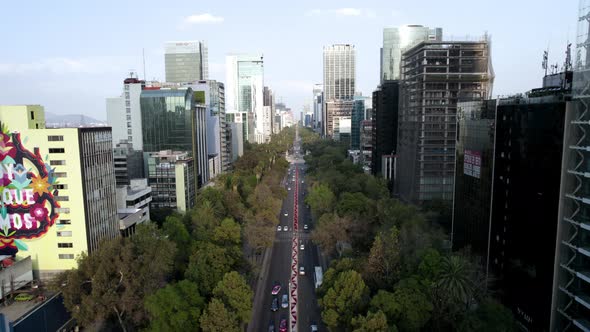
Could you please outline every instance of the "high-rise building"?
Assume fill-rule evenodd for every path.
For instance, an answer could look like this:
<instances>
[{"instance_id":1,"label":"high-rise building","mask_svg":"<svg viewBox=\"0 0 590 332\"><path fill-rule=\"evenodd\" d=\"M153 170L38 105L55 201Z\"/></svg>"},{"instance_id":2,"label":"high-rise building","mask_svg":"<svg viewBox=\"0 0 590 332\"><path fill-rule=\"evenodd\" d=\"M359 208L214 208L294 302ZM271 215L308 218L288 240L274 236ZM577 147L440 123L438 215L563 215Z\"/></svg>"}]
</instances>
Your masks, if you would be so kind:
<instances>
[{"instance_id":1,"label":"high-rise building","mask_svg":"<svg viewBox=\"0 0 590 332\"><path fill-rule=\"evenodd\" d=\"M372 174L376 175L381 173L383 164L382 157L384 155L390 156L396 154L397 146L399 98L399 81L384 81L373 94L373 116L374 122L372 127L373 133L373 151L371 168Z\"/></svg>"},{"instance_id":2,"label":"high-rise building","mask_svg":"<svg viewBox=\"0 0 590 332\"><path fill-rule=\"evenodd\" d=\"M3 130L2 134L5 150L0 159L3 178L4 195L10 195L12 202L7 208L7 213L0 217L0 227L6 232L0 253L20 257L32 256L33 268L36 278L50 278L61 271L77 267L76 257L84 253L93 253L99 246L101 241L119 236L119 222L117 215L111 129L107 127L93 127L45 129L43 108L39 106L0 106L0 120Z\"/></svg>"},{"instance_id":3,"label":"high-rise building","mask_svg":"<svg viewBox=\"0 0 590 332\"><path fill-rule=\"evenodd\" d=\"M491 65L491 52L489 39L485 36L480 41L422 42L408 49L402 56L402 79L400 83L400 104L398 126L397 170L395 187L402 200L418 203L435 199L452 200L455 159L456 109L457 100L483 100L490 96L494 77Z\"/></svg>"},{"instance_id":4,"label":"high-rise building","mask_svg":"<svg viewBox=\"0 0 590 332\"><path fill-rule=\"evenodd\" d=\"M239 55L228 55L226 58L226 108L228 112L246 112L245 139L250 142L263 143L269 139L264 133L264 88L264 64L262 54L252 55Z\"/></svg>"},{"instance_id":5,"label":"high-rise building","mask_svg":"<svg viewBox=\"0 0 590 332\"><path fill-rule=\"evenodd\" d=\"M552 305L550 331L564 331L571 326L583 331L590 331L590 208L589 163L590 157L588 127L590 118L588 89L590 88L590 45L587 40L590 35L590 1L580 0L579 4L576 58L573 67L573 101L570 111L566 112L564 149L561 176L560 200L557 231L556 252L554 264L553 298ZM572 68L570 50L568 46L566 68ZM561 77L557 77L557 81L563 81Z\"/></svg>"},{"instance_id":6,"label":"high-rise building","mask_svg":"<svg viewBox=\"0 0 590 332\"><path fill-rule=\"evenodd\" d=\"M452 245L455 250L470 246L474 253L483 257L482 265L488 267L488 256L491 205L492 183L496 113L496 100L461 101L457 105L457 130L455 184L453 205L452 238Z\"/></svg>"},{"instance_id":7,"label":"high-rise building","mask_svg":"<svg viewBox=\"0 0 590 332\"><path fill-rule=\"evenodd\" d=\"M350 149L355 150L360 150L360 127L361 123L364 119L365 111L365 97L355 97L354 104L351 117L351 144Z\"/></svg>"},{"instance_id":8,"label":"high-rise building","mask_svg":"<svg viewBox=\"0 0 590 332\"><path fill-rule=\"evenodd\" d=\"M236 160L243 155L243 126L238 122L230 122L231 133L231 142L232 146L231 150L232 154L232 162Z\"/></svg>"},{"instance_id":9,"label":"high-rise building","mask_svg":"<svg viewBox=\"0 0 590 332\"><path fill-rule=\"evenodd\" d=\"M315 84L313 90L313 127L315 131L325 135L322 131L324 118L323 117L324 102L323 93L323 84Z\"/></svg>"},{"instance_id":10,"label":"high-rise building","mask_svg":"<svg viewBox=\"0 0 590 332\"><path fill-rule=\"evenodd\" d=\"M325 102L336 100L352 100L355 92L355 76L356 54L354 45L346 44L335 44L333 45L324 47L323 56L323 80L324 98Z\"/></svg>"},{"instance_id":11,"label":"high-rise building","mask_svg":"<svg viewBox=\"0 0 590 332\"><path fill-rule=\"evenodd\" d=\"M175 83L188 83L208 79L208 50L206 44L202 41L179 41L175 42L165 42L165 70L166 82Z\"/></svg>"},{"instance_id":12,"label":"high-rise building","mask_svg":"<svg viewBox=\"0 0 590 332\"><path fill-rule=\"evenodd\" d=\"M163 151L146 153L147 172L150 185L152 189L152 200L150 204L150 209L154 211L170 211L174 210L183 213L194 207L196 200L197 187L195 185L196 182L194 178L196 166L192 157L186 151L177 151L165 150Z\"/></svg>"},{"instance_id":13,"label":"high-rise building","mask_svg":"<svg viewBox=\"0 0 590 332\"><path fill-rule=\"evenodd\" d=\"M263 126L263 133L265 137L269 140L273 132L274 123L275 107L275 97L273 92L270 88L265 86L263 96L263 120L262 124Z\"/></svg>"},{"instance_id":14,"label":"high-rise building","mask_svg":"<svg viewBox=\"0 0 590 332\"><path fill-rule=\"evenodd\" d=\"M116 184L118 186L124 186L129 185L132 179L136 179L145 178L143 158L143 152L138 150L134 150L132 144L126 141L122 141L116 145L116 146L113 150L113 154Z\"/></svg>"},{"instance_id":15,"label":"high-rise building","mask_svg":"<svg viewBox=\"0 0 590 332\"><path fill-rule=\"evenodd\" d=\"M140 98L141 93L145 85L145 81L137 79L135 73L130 73L129 77L123 81L123 91L120 97L106 98L107 122L110 127L111 125L113 136L113 148L120 142L123 141L130 143L138 150L142 150L143 146L141 123Z\"/></svg>"},{"instance_id":16,"label":"high-rise building","mask_svg":"<svg viewBox=\"0 0 590 332\"><path fill-rule=\"evenodd\" d=\"M399 80L401 77L400 66L403 50L404 50L420 42L427 41L442 41L442 28L430 28L419 25L406 25L398 28L383 28L383 46L381 49L381 73L380 78L381 82L389 80Z\"/></svg>"},{"instance_id":17,"label":"high-rise building","mask_svg":"<svg viewBox=\"0 0 590 332\"><path fill-rule=\"evenodd\" d=\"M227 172L231 166L231 141L227 140L229 128L227 123L225 107L225 91L223 83L212 80L207 80L188 85L195 91L197 98L196 102L204 104L206 107L207 131L207 152L210 159L218 157L220 163L215 163L214 169L209 170L210 175L214 176L222 172Z\"/></svg>"},{"instance_id":18,"label":"high-rise building","mask_svg":"<svg viewBox=\"0 0 590 332\"><path fill-rule=\"evenodd\" d=\"M182 88L178 89L144 89L140 97L143 138L143 152L156 152L165 150L182 151L188 152L190 157L194 158L197 174L193 177L197 182L196 187L199 188L209 180L206 127L206 107L202 104L198 104L191 88Z\"/></svg>"},{"instance_id":19,"label":"high-rise building","mask_svg":"<svg viewBox=\"0 0 590 332\"><path fill-rule=\"evenodd\" d=\"M333 138L335 129L339 127L335 125L336 117L346 117L350 119L352 115L352 111L354 107L354 100L333 100L325 102L325 106L325 130L327 137Z\"/></svg>"},{"instance_id":20,"label":"high-rise building","mask_svg":"<svg viewBox=\"0 0 590 332\"><path fill-rule=\"evenodd\" d=\"M372 162L373 138L373 131L372 129L373 125L372 120L364 120L361 122L360 133L360 150L361 152L360 157L360 161L363 165L363 169L366 173L370 173Z\"/></svg>"}]
</instances>

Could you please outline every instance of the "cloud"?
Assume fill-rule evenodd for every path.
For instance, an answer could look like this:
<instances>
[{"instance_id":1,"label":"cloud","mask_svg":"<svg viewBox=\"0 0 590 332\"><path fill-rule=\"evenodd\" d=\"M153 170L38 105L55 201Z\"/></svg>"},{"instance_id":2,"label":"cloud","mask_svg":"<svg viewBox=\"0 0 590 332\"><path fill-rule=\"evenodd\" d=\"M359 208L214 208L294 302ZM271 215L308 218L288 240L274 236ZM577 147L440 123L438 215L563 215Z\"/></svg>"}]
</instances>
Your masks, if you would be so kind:
<instances>
[{"instance_id":1,"label":"cloud","mask_svg":"<svg viewBox=\"0 0 590 332\"><path fill-rule=\"evenodd\" d=\"M28 75L39 73L47 73L60 75L75 74L98 74L120 72L125 72L134 64L138 63L139 58L126 56L96 56L92 57L73 58L63 57L58 57L42 59L26 63L0 63L0 74Z\"/></svg>"},{"instance_id":2,"label":"cloud","mask_svg":"<svg viewBox=\"0 0 590 332\"><path fill-rule=\"evenodd\" d=\"M347 7L345 8L331 9L327 10L317 9L312 9L306 12L305 16L309 17L313 16L328 15L328 14L333 15L351 17L360 17L375 18L377 15L375 11L371 9L357 8Z\"/></svg>"},{"instance_id":3,"label":"cloud","mask_svg":"<svg viewBox=\"0 0 590 332\"><path fill-rule=\"evenodd\" d=\"M361 9L355 8L338 8L340 9L336 9L335 12L337 15L346 16L361 16L363 12Z\"/></svg>"},{"instance_id":4,"label":"cloud","mask_svg":"<svg viewBox=\"0 0 590 332\"><path fill-rule=\"evenodd\" d=\"M307 11L305 14L305 16L317 16L321 14L323 12L319 9L314 9Z\"/></svg>"},{"instance_id":5,"label":"cloud","mask_svg":"<svg viewBox=\"0 0 590 332\"><path fill-rule=\"evenodd\" d=\"M222 23L224 20L224 18L220 16L215 16L209 13L206 13L202 14L197 14L188 16L184 18L183 22L185 25L202 24L207 24Z\"/></svg>"}]
</instances>

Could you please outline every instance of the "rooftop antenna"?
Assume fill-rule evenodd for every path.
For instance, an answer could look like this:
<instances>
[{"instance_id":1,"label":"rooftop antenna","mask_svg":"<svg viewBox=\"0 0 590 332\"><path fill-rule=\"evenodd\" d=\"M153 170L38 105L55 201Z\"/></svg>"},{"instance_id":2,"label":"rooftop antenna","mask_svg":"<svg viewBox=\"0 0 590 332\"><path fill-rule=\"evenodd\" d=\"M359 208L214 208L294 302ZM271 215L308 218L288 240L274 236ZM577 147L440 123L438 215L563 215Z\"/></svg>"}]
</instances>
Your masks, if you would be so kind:
<instances>
[{"instance_id":1,"label":"rooftop antenna","mask_svg":"<svg viewBox=\"0 0 590 332\"><path fill-rule=\"evenodd\" d=\"M548 64L548 49L544 51L543 54L542 68L543 68L545 72L545 76L547 76Z\"/></svg>"},{"instance_id":2,"label":"rooftop antenna","mask_svg":"<svg viewBox=\"0 0 590 332\"><path fill-rule=\"evenodd\" d=\"M571 42L570 44L568 39L568 42L566 50L566 56L564 66L564 71L566 71L566 72L572 69L571 50Z\"/></svg>"}]
</instances>

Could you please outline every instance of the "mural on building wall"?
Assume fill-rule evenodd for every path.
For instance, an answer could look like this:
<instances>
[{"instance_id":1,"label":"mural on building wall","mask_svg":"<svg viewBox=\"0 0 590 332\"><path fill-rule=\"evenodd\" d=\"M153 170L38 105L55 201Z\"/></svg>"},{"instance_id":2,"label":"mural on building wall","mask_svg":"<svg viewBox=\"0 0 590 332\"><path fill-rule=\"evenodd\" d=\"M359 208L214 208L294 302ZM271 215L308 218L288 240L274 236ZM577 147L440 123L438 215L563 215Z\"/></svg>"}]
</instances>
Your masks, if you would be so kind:
<instances>
[{"instance_id":1,"label":"mural on building wall","mask_svg":"<svg viewBox=\"0 0 590 332\"><path fill-rule=\"evenodd\" d=\"M20 133L10 133L6 127L2 124L0 136L0 247L0 255L14 255L20 250L27 250L27 245L21 240L38 238L44 235L55 222L58 217L57 209L59 205L55 198L59 192L53 187L58 183L53 170L49 164L45 163L39 152L39 148L35 147L32 152L25 148L21 140Z\"/></svg>"}]
</instances>

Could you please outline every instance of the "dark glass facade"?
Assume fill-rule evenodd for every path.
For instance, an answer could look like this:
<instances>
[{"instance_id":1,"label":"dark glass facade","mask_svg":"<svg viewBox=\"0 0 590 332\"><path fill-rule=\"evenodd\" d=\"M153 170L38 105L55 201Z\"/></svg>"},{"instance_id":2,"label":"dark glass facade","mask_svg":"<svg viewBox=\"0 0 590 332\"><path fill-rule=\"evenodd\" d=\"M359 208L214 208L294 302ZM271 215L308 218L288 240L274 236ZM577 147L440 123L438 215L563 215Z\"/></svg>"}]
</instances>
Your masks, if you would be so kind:
<instances>
[{"instance_id":1,"label":"dark glass facade","mask_svg":"<svg viewBox=\"0 0 590 332\"><path fill-rule=\"evenodd\" d=\"M457 132L455 182L453 210L452 243L454 250L460 249L469 246L475 254L481 257L484 265L487 265L487 256L489 236L494 148L496 100L488 100L484 101L471 101L458 103L457 110Z\"/></svg>"},{"instance_id":2,"label":"dark glass facade","mask_svg":"<svg viewBox=\"0 0 590 332\"><path fill-rule=\"evenodd\" d=\"M364 119L365 107L365 103L362 99L360 100L355 100L352 112L351 121L351 143L350 148L353 150L360 150L360 124Z\"/></svg>"},{"instance_id":3,"label":"dark glass facade","mask_svg":"<svg viewBox=\"0 0 590 332\"><path fill-rule=\"evenodd\" d=\"M382 155L391 155L396 153L396 149L398 132L399 87L399 81L384 81L377 90L373 92L373 140L373 146L371 162L371 168L372 174L381 174L382 168Z\"/></svg>"},{"instance_id":4,"label":"dark glass facade","mask_svg":"<svg viewBox=\"0 0 590 332\"><path fill-rule=\"evenodd\" d=\"M488 270L498 278L496 287L505 304L511 308L518 321L529 331L548 331L550 318L561 174L566 103L564 94L538 89L525 98L500 99L497 110L495 152L489 260Z\"/></svg>"},{"instance_id":5,"label":"dark glass facade","mask_svg":"<svg viewBox=\"0 0 590 332\"><path fill-rule=\"evenodd\" d=\"M145 152L155 152L164 150L187 151L192 153L195 145L193 131L193 119L192 106L193 102L192 89L172 89L150 90L143 90L140 99L142 124L143 142L143 148Z\"/></svg>"}]
</instances>

